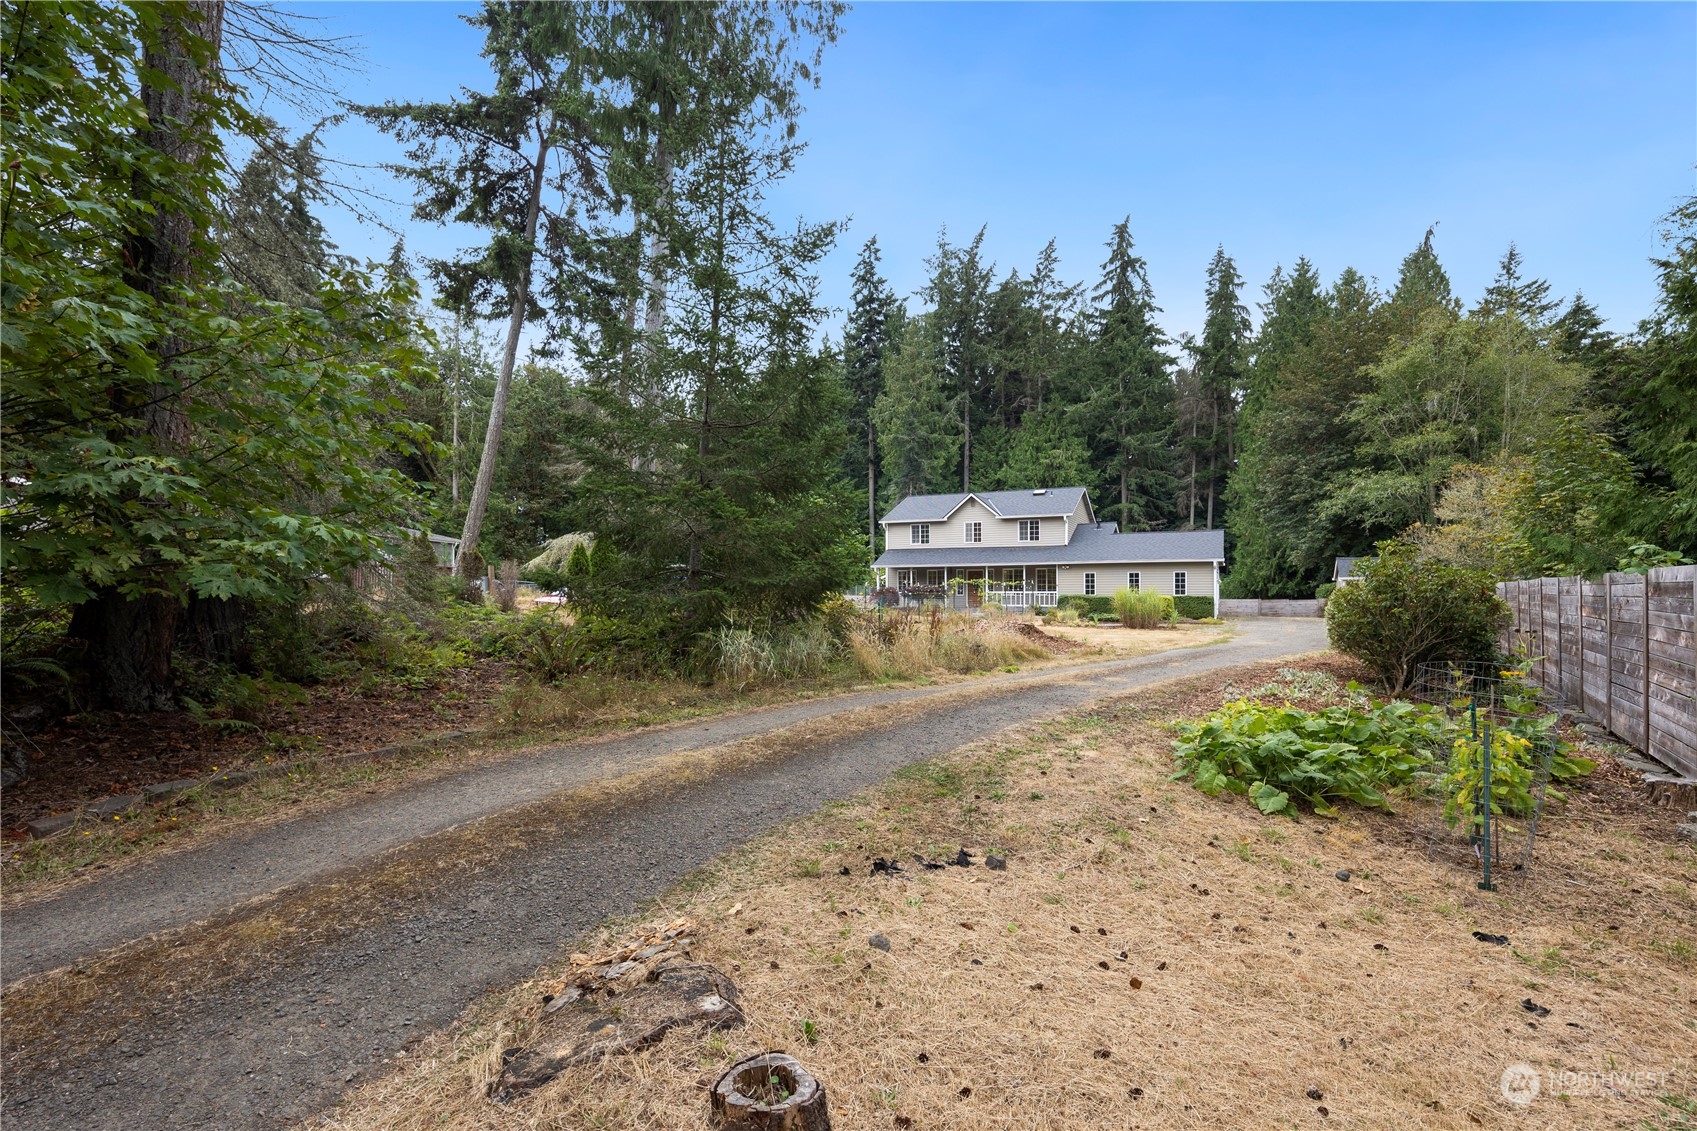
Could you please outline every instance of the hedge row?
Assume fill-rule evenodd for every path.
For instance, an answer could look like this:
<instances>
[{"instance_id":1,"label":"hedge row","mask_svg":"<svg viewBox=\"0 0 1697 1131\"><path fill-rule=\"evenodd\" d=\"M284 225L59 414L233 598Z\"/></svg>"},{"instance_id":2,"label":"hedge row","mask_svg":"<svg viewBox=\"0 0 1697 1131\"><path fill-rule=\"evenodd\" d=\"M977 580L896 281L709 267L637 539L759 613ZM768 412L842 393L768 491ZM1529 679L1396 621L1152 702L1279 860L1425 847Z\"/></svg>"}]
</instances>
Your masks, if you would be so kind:
<instances>
[{"instance_id":1,"label":"hedge row","mask_svg":"<svg viewBox=\"0 0 1697 1131\"><path fill-rule=\"evenodd\" d=\"M1204 596L1180 596L1174 598L1176 611L1181 618L1200 619L1216 616L1214 597Z\"/></svg>"},{"instance_id":2,"label":"hedge row","mask_svg":"<svg viewBox=\"0 0 1697 1131\"><path fill-rule=\"evenodd\" d=\"M1092 618L1102 615L1113 615L1114 610L1111 596L1097 595L1093 596L1065 595L1058 599L1056 608L1076 610L1082 618ZM1195 619L1209 618L1216 615L1214 598L1206 596L1181 596L1173 598L1176 613L1180 618Z\"/></svg>"}]
</instances>

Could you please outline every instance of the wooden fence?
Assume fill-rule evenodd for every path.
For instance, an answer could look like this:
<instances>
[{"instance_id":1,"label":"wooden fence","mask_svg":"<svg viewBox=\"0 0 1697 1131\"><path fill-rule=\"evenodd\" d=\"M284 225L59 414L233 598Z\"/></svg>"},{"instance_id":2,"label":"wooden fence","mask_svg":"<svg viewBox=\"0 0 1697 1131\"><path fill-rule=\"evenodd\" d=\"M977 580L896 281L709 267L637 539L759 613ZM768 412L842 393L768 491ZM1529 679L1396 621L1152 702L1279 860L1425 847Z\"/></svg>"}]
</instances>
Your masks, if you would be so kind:
<instances>
[{"instance_id":1,"label":"wooden fence","mask_svg":"<svg viewBox=\"0 0 1697 1131\"><path fill-rule=\"evenodd\" d=\"M1564 704L1584 711L1611 732L1687 776L1697 776L1697 565L1652 569L1647 575L1612 573L1595 582L1577 577L1530 579L1499 584L1498 592L1513 610L1510 645L1521 641L1538 660L1532 674L1537 683L1559 694Z\"/></svg>"}]
</instances>

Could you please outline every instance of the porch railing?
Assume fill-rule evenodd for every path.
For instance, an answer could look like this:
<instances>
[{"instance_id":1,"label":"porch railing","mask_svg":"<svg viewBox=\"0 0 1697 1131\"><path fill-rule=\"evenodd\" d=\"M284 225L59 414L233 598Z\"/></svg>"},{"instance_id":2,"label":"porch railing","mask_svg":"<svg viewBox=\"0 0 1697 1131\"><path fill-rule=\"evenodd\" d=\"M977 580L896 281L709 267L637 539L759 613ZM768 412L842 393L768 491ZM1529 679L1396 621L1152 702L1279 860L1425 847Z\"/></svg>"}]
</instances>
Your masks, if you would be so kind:
<instances>
[{"instance_id":1,"label":"porch railing","mask_svg":"<svg viewBox=\"0 0 1697 1131\"><path fill-rule=\"evenodd\" d=\"M985 595L986 601L998 603L1008 610L1023 610L1041 607L1055 607L1059 594L1053 591L1039 591L1009 590L1000 592L992 591Z\"/></svg>"},{"instance_id":2,"label":"porch railing","mask_svg":"<svg viewBox=\"0 0 1697 1131\"><path fill-rule=\"evenodd\" d=\"M938 604L950 609L966 609L974 606L968 592L942 587L915 587L898 590L900 607L913 607L929 603ZM992 590L982 594L982 603L996 603L1006 609L1020 611L1042 607L1055 607L1060 594L1054 591L1014 590Z\"/></svg>"}]
</instances>

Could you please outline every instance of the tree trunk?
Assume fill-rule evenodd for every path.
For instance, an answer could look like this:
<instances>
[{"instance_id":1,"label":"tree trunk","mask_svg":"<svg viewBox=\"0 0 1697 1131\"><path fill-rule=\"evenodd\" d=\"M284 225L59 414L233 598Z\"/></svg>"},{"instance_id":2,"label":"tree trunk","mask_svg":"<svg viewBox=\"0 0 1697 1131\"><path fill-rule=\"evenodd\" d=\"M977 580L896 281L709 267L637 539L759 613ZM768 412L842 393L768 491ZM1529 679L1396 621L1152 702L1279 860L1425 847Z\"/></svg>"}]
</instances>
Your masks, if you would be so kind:
<instances>
[{"instance_id":1,"label":"tree trunk","mask_svg":"<svg viewBox=\"0 0 1697 1131\"><path fill-rule=\"evenodd\" d=\"M970 492L971 445L972 441L970 415L971 410L970 399L970 392L965 392L963 396L963 492Z\"/></svg>"},{"instance_id":2,"label":"tree trunk","mask_svg":"<svg viewBox=\"0 0 1697 1131\"><path fill-rule=\"evenodd\" d=\"M132 599L108 587L75 610L69 634L86 642L94 702L133 713L174 708L170 661L181 605L173 594L158 593ZM140 92L147 119L141 141L172 164L191 165L204 157L199 105L211 82L222 40L224 8L218 0L193 0L163 8L156 39L144 44ZM202 218L193 211L173 206L167 193L148 230L134 235L125 250L127 282L156 301L163 301L172 290L191 279L198 264ZM188 349L187 342L166 336L152 345L162 379L149 388L140 411L140 433L152 439L156 454L167 455L185 449L191 440L187 393L170 381L174 360ZM156 199L159 190L141 173L134 189L139 196ZM197 60L188 40L195 36L207 42L209 58ZM120 405L119 410L127 415L132 406Z\"/></svg>"},{"instance_id":3,"label":"tree trunk","mask_svg":"<svg viewBox=\"0 0 1697 1131\"><path fill-rule=\"evenodd\" d=\"M179 616L178 643L184 653L213 663L228 663L240 660L246 650L247 606L245 602L232 598L194 597Z\"/></svg>"},{"instance_id":4,"label":"tree trunk","mask_svg":"<svg viewBox=\"0 0 1697 1131\"><path fill-rule=\"evenodd\" d=\"M736 1061L719 1077L708 1095L713 1126L731 1131L742 1127L767 1131L831 1131L828 1102L825 1086L795 1059L781 1052L770 1052Z\"/></svg>"},{"instance_id":5,"label":"tree trunk","mask_svg":"<svg viewBox=\"0 0 1697 1131\"><path fill-rule=\"evenodd\" d=\"M877 559L876 540L875 494L875 439L873 425L869 415L867 421L868 441L867 456L868 454L867 483L869 554L872 561Z\"/></svg>"},{"instance_id":6,"label":"tree trunk","mask_svg":"<svg viewBox=\"0 0 1697 1131\"><path fill-rule=\"evenodd\" d=\"M88 644L88 667L96 703L126 712L136 713L171 710L176 706L171 680L171 661L181 606L175 597L158 593L130 599L112 590L103 590L93 599L75 608L67 634Z\"/></svg>"},{"instance_id":7,"label":"tree trunk","mask_svg":"<svg viewBox=\"0 0 1697 1131\"><path fill-rule=\"evenodd\" d=\"M654 153L659 189L661 223L655 223L650 236L645 273L646 307L644 321L644 342L651 345L665 329L667 285L663 261L669 247L664 228L667 211L663 203L670 197L673 181L673 160L663 136L656 139Z\"/></svg>"},{"instance_id":8,"label":"tree trunk","mask_svg":"<svg viewBox=\"0 0 1697 1131\"><path fill-rule=\"evenodd\" d=\"M511 312L501 369L493 398L477 477L474 483L461 539L459 577L468 583L473 575L467 570L473 561L488 503L519 342L528 305L534 245L550 148L546 135L542 133L533 169L525 230L526 250L513 291Z\"/></svg>"}]
</instances>

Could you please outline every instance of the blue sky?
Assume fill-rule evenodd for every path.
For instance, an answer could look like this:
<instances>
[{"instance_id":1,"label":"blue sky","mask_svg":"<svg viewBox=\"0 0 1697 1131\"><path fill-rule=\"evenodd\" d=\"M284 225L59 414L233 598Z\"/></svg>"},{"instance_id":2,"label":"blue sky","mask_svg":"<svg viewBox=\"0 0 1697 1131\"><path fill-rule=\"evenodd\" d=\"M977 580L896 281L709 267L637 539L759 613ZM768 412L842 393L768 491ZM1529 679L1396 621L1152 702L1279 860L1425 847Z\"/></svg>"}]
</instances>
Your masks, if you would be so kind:
<instances>
[{"instance_id":1,"label":"blue sky","mask_svg":"<svg viewBox=\"0 0 1697 1131\"><path fill-rule=\"evenodd\" d=\"M1658 218L1693 189L1697 152L1697 4L868 4L850 10L801 123L809 148L794 176L770 199L777 216L853 220L822 276L827 301L847 305L849 271L861 242L876 233L891 283L904 294L919 290L940 229L961 243L987 224L986 252L1003 269L1028 270L1045 241L1056 238L1067 278L1094 279L1110 227L1128 213L1170 333L1199 330L1206 264L1219 243L1235 258L1255 300L1272 269L1306 254L1328 280L1349 265L1389 283L1402 257L1436 221L1438 251L1461 295L1475 299L1510 240L1560 295L1582 289L1617 330L1629 330L1653 305ZM396 2L297 4L327 33L357 37L362 70L343 77L343 95L355 101L434 99L486 82L479 37L456 18L465 4ZM362 164L399 157L395 146L357 122L327 135L328 154ZM332 215L331 233L348 252L384 256L391 238L370 226ZM468 238L410 223L403 208L388 210L416 252L444 254ZM404 198L404 188L368 173L372 187Z\"/></svg>"}]
</instances>

